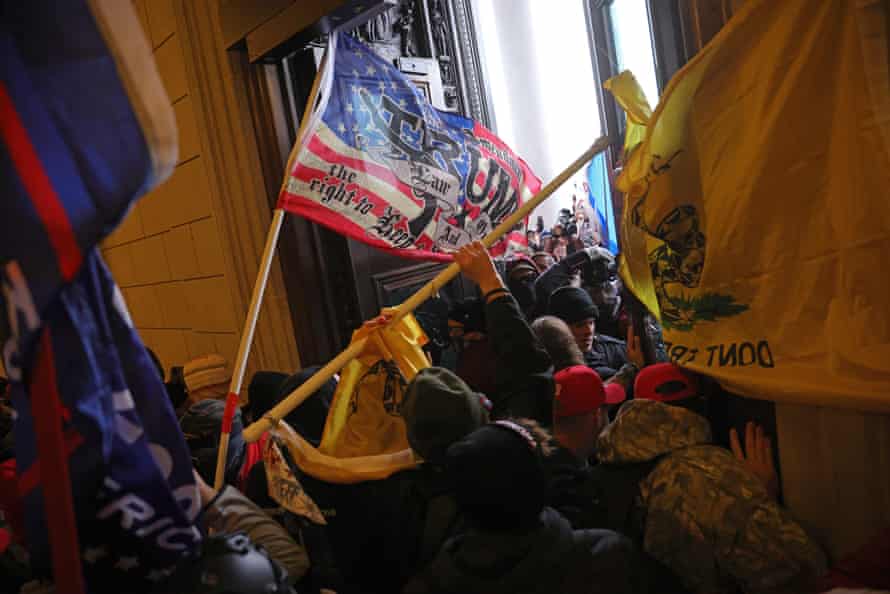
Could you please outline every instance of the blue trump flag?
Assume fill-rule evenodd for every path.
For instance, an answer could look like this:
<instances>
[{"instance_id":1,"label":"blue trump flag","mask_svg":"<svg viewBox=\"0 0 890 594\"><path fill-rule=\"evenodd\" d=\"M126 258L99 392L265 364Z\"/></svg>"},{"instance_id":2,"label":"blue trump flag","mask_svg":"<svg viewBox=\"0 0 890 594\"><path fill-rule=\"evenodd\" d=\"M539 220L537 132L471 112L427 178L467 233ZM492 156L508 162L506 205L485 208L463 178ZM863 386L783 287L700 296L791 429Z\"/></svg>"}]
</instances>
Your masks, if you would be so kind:
<instances>
[{"instance_id":1,"label":"blue trump flag","mask_svg":"<svg viewBox=\"0 0 890 594\"><path fill-rule=\"evenodd\" d=\"M131 3L112 0L38 0L25 3L6 2L0 32L0 160L3 214L0 220L0 278L4 318L0 325L4 366L12 382L12 399L16 410L15 445L20 492L24 501L28 543L37 572L54 570L57 586L74 592L66 581L86 576L87 586L121 587L130 593L164 576L181 555L195 547L201 537L194 524L201 506L188 451L163 385L131 323L121 294L95 247L121 220L133 200L169 175L176 163L176 134L174 117ZM65 547L82 551L82 574L63 553ZM73 509L74 518L65 517L64 508Z\"/></svg>"}]
</instances>

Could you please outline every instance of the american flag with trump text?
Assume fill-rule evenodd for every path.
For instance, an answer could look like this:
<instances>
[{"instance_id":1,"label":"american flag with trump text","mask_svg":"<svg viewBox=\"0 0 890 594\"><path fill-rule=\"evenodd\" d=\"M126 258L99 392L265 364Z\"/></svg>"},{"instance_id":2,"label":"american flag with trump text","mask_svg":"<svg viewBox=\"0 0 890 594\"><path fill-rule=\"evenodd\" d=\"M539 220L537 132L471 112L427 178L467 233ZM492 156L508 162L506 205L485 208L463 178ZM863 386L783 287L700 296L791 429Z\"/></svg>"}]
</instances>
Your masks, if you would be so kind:
<instances>
[{"instance_id":1,"label":"american flag with trump text","mask_svg":"<svg viewBox=\"0 0 890 594\"><path fill-rule=\"evenodd\" d=\"M335 33L330 36L326 64L320 75L318 102L297 144L277 206L373 246L402 256L436 260L449 260L451 251L486 235L539 190L541 184L528 165L488 129L473 120L433 108L421 91L391 64L351 36ZM503 255L526 245L524 221L491 248L492 255Z\"/></svg>"}]
</instances>

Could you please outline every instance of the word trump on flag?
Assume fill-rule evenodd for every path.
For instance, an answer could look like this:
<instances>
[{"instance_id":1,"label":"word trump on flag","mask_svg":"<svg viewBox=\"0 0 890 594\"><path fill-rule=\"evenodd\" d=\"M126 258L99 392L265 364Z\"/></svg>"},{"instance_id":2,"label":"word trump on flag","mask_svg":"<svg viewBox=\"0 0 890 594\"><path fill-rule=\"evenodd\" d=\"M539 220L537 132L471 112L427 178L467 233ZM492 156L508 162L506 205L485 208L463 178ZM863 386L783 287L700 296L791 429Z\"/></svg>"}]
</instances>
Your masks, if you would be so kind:
<instances>
[{"instance_id":1,"label":"word trump on flag","mask_svg":"<svg viewBox=\"0 0 890 594\"><path fill-rule=\"evenodd\" d=\"M423 94L401 72L362 43L346 35L333 34L330 41L325 69L321 74L317 107L297 144L278 207L296 213L370 245L408 257L449 260L449 252L486 235L539 190L541 183L524 161L485 127L471 119L433 109ZM492 248L495 256L525 245L524 222Z\"/></svg>"}]
</instances>

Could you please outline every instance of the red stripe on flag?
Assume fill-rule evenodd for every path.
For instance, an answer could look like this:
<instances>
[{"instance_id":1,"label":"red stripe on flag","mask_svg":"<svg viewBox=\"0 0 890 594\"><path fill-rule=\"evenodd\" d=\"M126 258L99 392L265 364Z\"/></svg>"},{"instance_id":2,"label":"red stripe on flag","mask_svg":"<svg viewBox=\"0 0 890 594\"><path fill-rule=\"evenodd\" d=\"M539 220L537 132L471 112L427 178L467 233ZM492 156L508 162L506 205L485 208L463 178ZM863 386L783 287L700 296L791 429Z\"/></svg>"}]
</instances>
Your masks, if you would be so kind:
<instances>
[{"instance_id":1,"label":"red stripe on flag","mask_svg":"<svg viewBox=\"0 0 890 594\"><path fill-rule=\"evenodd\" d=\"M513 151L498 137L483 125L478 122L474 122L473 135L480 139L484 139L504 150L506 150L512 153ZM519 160L518 156L516 160Z\"/></svg>"},{"instance_id":2,"label":"red stripe on flag","mask_svg":"<svg viewBox=\"0 0 890 594\"><path fill-rule=\"evenodd\" d=\"M349 189L355 190L357 198L365 198L372 207L370 214L376 217L383 216L387 206L392 206L407 218L398 228L405 230L408 228L407 217L402 205L369 189L356 180L347 186L355 186ZM292 173L291 178L299 180L308 184L314 179L323 180L327 173L320 169L306 165L302 165ZM328 206L316 199L315 203L321 208L325 208L347 219L352 220L344 213ZM282 203L280 196L278 207L288 211L286 203ZM393 189L405 198L411 199L397 190ZM419 240L428 236L421 233ZM282 193L282 197L288 194L287 189ZM412 205L419 208L413 201ZM306 197L309 201L313 198Z\"/></svg>"},{"instance_id":3,"label":"red stripe on flag","mask_svg":"<svg viewBox=\"0 0 890 594\"><path fill-rule=\"evenodd\" d=\"M402 210L399 205L388 199L383 197L357 182L351 182L355 187L356 195L365 197L373 206L371 213L375 216L379 216L383 215L386 207L391 205L401 212ZM326 174L321 170L303 165L299 169L292 178L308 183L314 179L323 179ZM316 200L318 206L339 214L344 217L349 218L344 214Z\"/></svg>"},{"instance_id":4,"label":"red stripe on flag","mask_svg":"<svg viewBox=\"0 0 890 594\"><path fill-rule=\"evenodd\" d=\"M369 214L382 216L386 207L392 205L399 211L403 211L398 202L393 200L388 192L386 197L378 194L362 183L362 176L384 184L399 194L397 199L408 198L416 207L421 207L421 200L414 195L409 185L399 180L391 170L367 159L355 158L329 145L319 134L314 134L306 146L313 157L323 163L314 162L311 166L304 162L293 167L289 174L292 179L307 184L315 180L325 184L337 184L330 172L330 165L342 165L360 173L358 180L342 186L343 190L355 191L357 198L364 197L373 207ZM414 242L414 247L407 249L394 248L391 244L368 233L366 229L351 218L349 212L325 205L318 197L289 192L286 185L279 196L278 207L312 220L341 233L378 248L405 257L451 261L450 255L429 251L436 243L428 233L423 233ZM522 186L531 186L532 192L540 186L540 182L528 168L527 164L511 152L525 174L523 184L511 175L511 186L521 194ZM511 232L491 248L491 254L496 255L504 252L510 242L523 243L524 237L521 233ZM495 154L488 155L508 171L508 165ZM498 147L510 151L498 138L494 144ZM479 172L477 182L485 183L485 173ZM406 232L406 221L402 221L396 227ZM494 138L489 131L483 136ZM482 146L484 153L490 152Z\"/></svg>"},{"instance_id":5,"label":"red stripe on flag","mask_svg":"<svg viewBox=\"0 0 890 594\"><path fill-rule=\"evenodd\" d=\"M39 458L25 471L21 474L18 480L18 492L21 497L25 497L39 485L41 480L41 466ZM73 428L69 428L65 433L63 438L65 445L65 451L68 458L85 441L82 435L76 432Z\"/></svg>"},{"instance_id":6,"label":"red stripe on flag","mask_svg":"<svg viewBox=\"0 0 890 594\"><path fill-rule=\"evenodd\" d=\"M314 221L339 233L347 235L374 247L401 257L449 262L453 259L451 255L439 252L433 252L416 249L399 249L367 233L366 230L340 214L325 207L316 201L299 195L283 192L280 197L278 206L287 211ZM417 241L428 241L431 246L433 241L425 233Z\"/></svg>"},{"instance_id":7,"label":"red stripe on flag","mask_svg":"<svg viewBox=\"0 0 890 594\"><path fill-rule=\"evenodd\" d=\"M486 128L476 121L474 128L473 133L477 138L486 140L495 146L510 154L518 166L522 169L524 186L525 184L534 195L538 192L542 186L541 180L536 176L527 163L499 138ZM490 158L494 158L501 166L510 170L510 165L497 154L490 151L482 145L480 147Z\"/></svg>"},{"instance_id":8,"label":"red stripe on flag","mask_svg":"<svg viewBox=\"0 0 890 594\"><path fill-rule=\"evenodd\" d=\"M38 457L44 470L41 474L44 495L43 502L51 549L55 583L60 594L85 592L79 549L78 535L73 500L72 487L61 427L61 400L58 393L56 371L49 328L45 326L40 338L29 388L31 399L31 412L36 439Z\"/></svg>"},{"instance_id":9,"label":"red stripe on flag","mask_svg":"<svg viewBox=\"0 0 890 594\"><path fill-rule=\"evenodd\" d=\"M333 164L340 164L359 171L363 171L388 184L398 191L414 201L418 205L422 204L421 200L413 195L412 188L403 182L390 170L369 160L361 160L346 156L325 144L318 135L314 135L309 144L308 149L319 157Z\"/></svg>"},{"instance_id":10,"label":"red stripe on flag","mask_svg":"<svg viewBox=\"0 0 890 594\"><path fill-rule=\"evenodd\" d=\"M278 207L320 222L322 218L318 213L325 212L326 224L338 232L351 233L358 239L363 241L372 236L363 232L364 228L342 212L329 207L316 199L287 192L283 192L279 199ZM357 194L367 199L373 207L370 213L377 217L382 216L387 206L395 206L400 213L399 205L353 181ZM302 165L292 178L308 183L325 175L324 171ZM415 246L427 245L432 246L434 242L432 237L424 231L415 242ZM300 213L289 206L288 200L293 197L298 197L306 202L301 208ZM362 231L349 232L341 230L340 227L349 224ZM407 218L396 227L407 232ZM337 223L337 217L342 218L343 224ZM385 246L392 247L384 241L380 240ZM309 208L308 204L315 204Z\"/></svg>"},{"instance_id":11,"label":"red stripe on flag","mask_svg":"<svg viewBox=\"0 0 890 594\"><path fill-rule=\"evenodd\" d=\"M46 231L55 252L59 269L64 280L71 281L81 267L82 255L66 212L44 168L4 84L0 83L0 132L14 166Z\"/></svg>"},{"instance_id":12,"label":"red stripe on flag","mask_svg":"<svg viewBox=\"0 0 890 594\"><path fill-rule=\"evenodd\" d=\"M234 415L237 409L238 401L239 399L237 394L233 392L229 392L226 400L222 422L221 431L225 434L230 434L233 422Z\"/></svg>"}]
</instances>

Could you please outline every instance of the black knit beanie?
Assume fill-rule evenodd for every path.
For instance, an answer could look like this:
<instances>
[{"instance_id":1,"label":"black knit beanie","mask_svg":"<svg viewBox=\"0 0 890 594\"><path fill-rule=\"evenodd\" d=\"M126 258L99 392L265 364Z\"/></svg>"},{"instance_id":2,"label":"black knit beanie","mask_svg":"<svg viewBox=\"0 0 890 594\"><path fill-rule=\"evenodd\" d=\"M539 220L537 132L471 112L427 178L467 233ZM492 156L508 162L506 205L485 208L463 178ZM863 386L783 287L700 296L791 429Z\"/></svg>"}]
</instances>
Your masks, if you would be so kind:
<instances>
[{"instance_id":1,"label":"black knit beanie","mask_svg":"<svg viewBox=\"0 0 890 594\"><path fill-rule=\"evenodd\" d=\"M447 453L446 468L453 482L457 501L466 518L477 528L492 531L503 531L527 529L534 526L547 500L547 478L539 446L529 431L510 421L496 421L477 430L449 448Z\"/></svg>"},{"instance_id":2,"label":"black knit beanie","mask_svg":"<svg viewBox=\"0 0 890 594\"><path fill-rule=\"evenodd\" d=\"M589 319L594 319L598 317L598 309L587 292L583 288L566 286L558 289L550 295L548 309L550 314L560 318L568 324L572 324Z\"/></svg>"}]
</instances>

